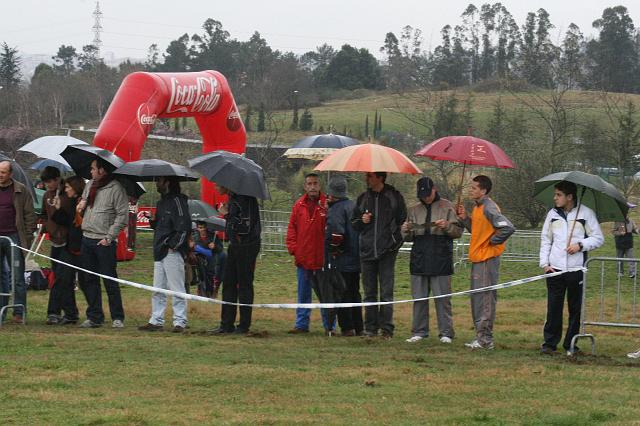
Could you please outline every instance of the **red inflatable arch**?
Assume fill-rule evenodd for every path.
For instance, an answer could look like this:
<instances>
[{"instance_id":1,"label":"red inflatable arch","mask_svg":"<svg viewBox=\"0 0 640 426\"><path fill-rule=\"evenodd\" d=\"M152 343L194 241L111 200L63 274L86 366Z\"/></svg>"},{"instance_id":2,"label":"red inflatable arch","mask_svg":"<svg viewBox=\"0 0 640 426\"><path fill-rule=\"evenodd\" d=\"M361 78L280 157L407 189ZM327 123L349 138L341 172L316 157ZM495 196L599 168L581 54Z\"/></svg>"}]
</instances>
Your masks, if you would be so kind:
<instances>
[{"instance_id":1,"label":"red inflatable arch","mask_svg":"<svg viewBox=\"0 0 640 426\"><path fill-rule=\"evenodd\" d=\"M156 73L138 72L130 74L124 79L96 133L94 145L110 150L127 162L138 160L147 137L155 122L159 118L194 117L203 139L203 153L219 150L225 150L237 153L244 153L246 144L246 132L226 78L218 72L209 70L200 72L176 73ZM132 219L127 230L119 236L118 253L118 260L128 260L134 258L135 220ZM220 200L213 184L202 177L201 182L201 199L213 205ZM134 216L136 208L132 206Z\"/></svg>"},{"instance_id":2,"label":"red inflatable arch","mask_svg":"<svg viewBox=\"0 0 640 426\"><path fill-rule=\"evenodd\" d=\"M246 132L230 89L225 77L217 71L210 71L179 73L156 73L138 72L128 75L122 83L101 123L94 140L94 145L110 150L126 161L134 161L139 159L145 141L157 118L194 117L203 139L203 153L219 150L225 150L237 153L244 153L246 144ZM218 201L214 186L203 178L201 186L201 199L213 205Z\"/></svg>"}]
</instances>

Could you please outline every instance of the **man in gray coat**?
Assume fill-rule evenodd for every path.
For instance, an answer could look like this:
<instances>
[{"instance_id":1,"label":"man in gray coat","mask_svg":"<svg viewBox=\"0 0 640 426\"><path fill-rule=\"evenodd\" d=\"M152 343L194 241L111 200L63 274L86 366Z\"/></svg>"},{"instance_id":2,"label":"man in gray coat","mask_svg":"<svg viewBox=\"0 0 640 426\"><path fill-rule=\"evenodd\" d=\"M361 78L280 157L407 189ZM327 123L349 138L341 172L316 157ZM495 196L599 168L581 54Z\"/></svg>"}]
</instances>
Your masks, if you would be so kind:
<instances>
[{"instance_id":1,"label":"man in gray coat","mask_svg":"<svg viewBox=\"0 0 640 426\"><path fill-rule=\"evenodd\" d=\"M77 210L83 214L82 230L83 234L81 252L84 269L112 277L117 278L116 263L116 247L118 234L127 224L129 211L127 194L122 184L117 181L111 173L115 167L101 159L93 161L91 165L91 182L87 184L81 200L77 206ZM87 319L79 326L83 328L94 328L101 327L104 321L104 314L102 306L102 298L99 277L88 273L83 291L87 300ZM113 328L123 328L125 319L119 284L109 279L103 279L104 284L108 297Z\"/></svg>"},{"instance_id":2,"label":"man in gray coat","mask_svg":"<svg viewBox=\"0 0 640 426\"><path fill-rule=\"evenodd\" d=\"M415 299L428 297L431 292L436 296L451 293L451 276L453 272L453 240L462 236L462 228L459 224L453 204L448 200L441 198L432 180L428 177L422 177L417 182L417 196L420 202L408 208L408 216L401 229L404 240L413 242L410 260L410 265L412 296ZM440 343L451 343L454 336L451 301L450 297L434 299L436 308ZM406 342L415 343L429 336L429 311L428 300L414 302L413 313L412 337L408 338Z\"/></svg>"}]
</instances>

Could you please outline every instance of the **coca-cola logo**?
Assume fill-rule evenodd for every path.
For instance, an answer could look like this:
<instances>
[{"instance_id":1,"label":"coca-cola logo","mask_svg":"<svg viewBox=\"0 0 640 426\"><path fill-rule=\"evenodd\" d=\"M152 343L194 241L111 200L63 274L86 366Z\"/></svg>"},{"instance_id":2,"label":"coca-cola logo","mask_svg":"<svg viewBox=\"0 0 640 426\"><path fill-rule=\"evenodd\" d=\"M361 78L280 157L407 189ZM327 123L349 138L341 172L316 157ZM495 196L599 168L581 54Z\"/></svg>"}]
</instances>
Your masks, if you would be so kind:
<instances>
[{"instance_id":1,"label":"coca-cola logo","mask_svg":"<svg viewBox=\"0 0 640 426\"><path fill-rule=\"evenodd\" d=\"M226 123L227 127L230 131L236 131L240 129L242 125L242 121L241 120L240 115L235 106L233 106L230 111L227 117Z\"/></svg>"},{"instance_id":2,"label":"coca-cola logo","mask_svg":"<svg viewBox=\"0 0 640 426\"><path fill-rule=\"evenodd\" d=\"M209 113L215 111L219 104L220 99L219 86L218 82L213 76L208 77L197 77L194 84L182 84L177 77L171 77L171 97L168 105L166 109L167 114L179 112L182 113Z\"/></svg>"},{"instance_id":3,"label":"coca-cola logo","mask_svg":"<svg viewBox=\"0 0 640 426\"><path fill-rule=\"evenodd\" d=\"M145 102L139 106L137 113L138 122L142 131L148 133L155 123L157 118L157 114L152 114L149 107Z\"/></svg>"}]
</instances>

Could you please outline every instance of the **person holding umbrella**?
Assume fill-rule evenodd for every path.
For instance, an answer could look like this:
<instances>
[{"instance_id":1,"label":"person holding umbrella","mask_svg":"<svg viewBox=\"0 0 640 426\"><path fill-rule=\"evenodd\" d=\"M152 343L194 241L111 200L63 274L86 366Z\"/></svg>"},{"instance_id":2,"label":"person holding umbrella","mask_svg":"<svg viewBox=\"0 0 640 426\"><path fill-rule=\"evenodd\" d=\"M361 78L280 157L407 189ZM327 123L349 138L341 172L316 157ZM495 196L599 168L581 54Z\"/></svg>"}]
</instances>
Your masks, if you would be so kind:
<instances>
[{"instance_id":1,"label":"person holding umbrella","mask_svg":"<svg viewBox=\"0 0 640 426\"><path fill-rule=\"evenodd\" d=\"M360 233L360 254L364 294L364 302L378 302L378 293L380 301L384 302L393 301L394 293L395 261L398 252L403 243L401 228L407 217L406 205L401 193L392 186L386 183L387 172L367 172L365 176L368 189L358 197L352 215L352 224L354 229ZM393 306L389 305L365 306L364 336L373 337L382 329L382 339L392 339L394 330L393 315Z\"/></svg>"},{"instance_id":2,"label":"person holding umbrella","mask_svg":"<svg viewBox=\"0 0 640 426\"><path fill-rule=\"evenodd\" d=\"M252 318L252 307L243 305L239 309L239 325L235 325L237 307L234 303L252 304L254 300L254 293L253 284L256 261L261 245L261 229L258 203L256 197L238 194L223 186L217 186L221 195L228 195L228 203L222 204L219 209L226 220L225 232L229 241L222 286L222 300L231 304L222 304L220 327L210 330L210 334L247 334L250 329Z\"/></svg>"},{"instance_id":3,"label":"person holding umbrella","mask_svg":"<svg viewBox=\"0 0 640 426\"><path fill-rule=\"evenodd\" d=\"M116 249L117 237L121 230L127 225L129 213L128 198L125 189L112 173L115 167L103 159L99 157L91 161L90 172L92 180L88 183L76 208L79 213L83 215L82 227L83 235L81 253L85 269L112 277L117 277L116 264ZM104 321L104 314L102 306L102 296L99 279L96 275L87 274L84 290L88 305L87 310L87 320L80 324L80 328L97 328L102 326ZM109 279L102 279L107 293L113 328L123 328L125 316L120 289L117 283Z\"/></svg>"},{"instance_id":4,"label":"person holding umbrella","mask_svg":"<svg viewBox=\"0 0 640 426\"><path fill-rule=\"evenodd\" d=\"M219 150L188 160L189 166L217 184L220 194L228 196L228 202L220 206L219 212L225 215L226 223L225 232L229 241L222 285L222 299L230 304L223 304L221 311L221 320L219 328L208 330L212 334L226 334L234 332L240 334L248 333L251 325L252 311L250 306L240 306L240 321L237 328L234 324L237 310L235 303L252 304L254 299L253 284L256 260L261 244L261 230L259 208L257 198L271 199L262 168L254 162L241 155L225 151Z\"/></svg>"},{"instance_id":5,"label":"person holding umbrella","mask_svg":"<svg viewBox=\"0 0 640 426\"><path fill-rule=\"evenodd\" d=\"M179 180L177 176L157 177L156 184L157 191L161 194L161 199L157 202L155 218L149 221L154 231L153 252L154 258L154 288L166 289L181 293L185 291L185 270L184 260L188 251L188 238L191 227L191 220L187 203L187 198L181 191ZM167 303L167 295L159 292L154 292L152 298L152 313L148 323L137 328L142 331L157 331L163 329L164 321L164 315ZM185 298L173 296L173 333L184 333L187 323L187 304Z\"/></svg>"},{"instance_id":6,"label":"person holding umbrella","mask_svg":"<svg viewBox=\"0 0 640 426\"><path fill-rule=\"evenodd\" d=\"M562 336L563 307L566 292L569 315L568 325L563 344L568 356L574 355L579 349L570 350L572 339L579 331L581 314L583 270L574 270L582 268L586 261L586 252L596 249L604 243L604 237L595 212L590 208L579 202L577 195L578 191L576 184L566 180L555 183L553 199L555 207L548 212L542 229L540 251L540 267L547 273L563 271L563 274L547 278L547 313L544 328L544 341L541 348L541 354L552 355L556 350Z\"/></svg>"},{"instance_id":7,"label":"person holding umbrella","mask_svg":"<svg viewBox=\"0 0 640 426\"><path fill-rule=\"evenodd\" d=\"M506 241L515 231L514 225L500 212L499 207L488 195L492 188L492 181L488 176L479 175L473 178L469 191L470 198L474 201L474 206L471 216L467 215L463 204L457 204L457 215L464 226L471 234L471 239L469 245L469 259L472 263L471 278L471 289L474 290L498 284L500 257L505 248ZM474 350L479 349L486 349L490 350L494 349L493 328L496 313L497 291L493 290L471 294L471 300L472 316L477 337L471 342L464 345Z\"/></svg>"}]
</instances>

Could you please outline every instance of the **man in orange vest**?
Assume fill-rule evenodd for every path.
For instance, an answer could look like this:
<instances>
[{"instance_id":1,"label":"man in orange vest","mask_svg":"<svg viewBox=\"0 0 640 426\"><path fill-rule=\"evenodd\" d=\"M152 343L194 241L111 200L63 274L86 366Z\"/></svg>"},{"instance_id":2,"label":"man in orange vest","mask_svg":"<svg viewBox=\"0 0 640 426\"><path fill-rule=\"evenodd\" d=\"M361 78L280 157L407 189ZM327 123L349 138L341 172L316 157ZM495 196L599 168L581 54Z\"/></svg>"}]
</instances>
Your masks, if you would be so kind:
<instances>
[{"instance_id":1,"label":"man in orange vest","mask_svg":"<svg viewBox=\"0 0 640 426\"><path fill-rule=\"evenodd\" d=\"M493 186L489 176L479 175L472 179L469 195L475 204L471 216L468 216L462 203L457 206L457 214L464 226L472 234L469 246L469 259L472 263L471 278L471 289L478 289L498 284L500 256L505 248L505 242L515 230L511 222L501 214L500 210L496 203L487 196ZM497 297L497 290L493 290L471 294L471 301L472 315L476 332L476 339L464 345L472 349L494 349L493 324L495 320Z\"/></svg>"}]
</instances>

